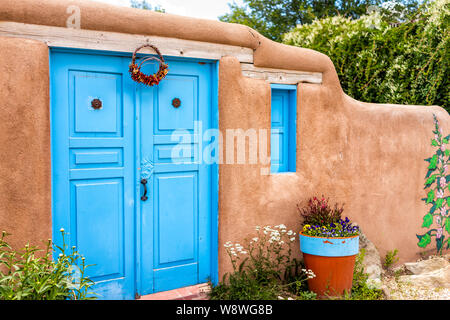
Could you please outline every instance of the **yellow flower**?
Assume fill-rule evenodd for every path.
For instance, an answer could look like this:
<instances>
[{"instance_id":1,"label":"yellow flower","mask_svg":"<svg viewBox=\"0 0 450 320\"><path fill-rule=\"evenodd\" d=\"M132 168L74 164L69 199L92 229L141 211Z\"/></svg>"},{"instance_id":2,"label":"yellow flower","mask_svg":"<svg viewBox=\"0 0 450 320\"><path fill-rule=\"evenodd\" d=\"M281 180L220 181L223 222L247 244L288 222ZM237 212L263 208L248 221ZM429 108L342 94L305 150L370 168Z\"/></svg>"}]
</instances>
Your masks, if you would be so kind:
<instances>
[{"instance_id":1,"label":"yellow flower","mask_svg":"<svg viewBox=\"0 0 450 320\"><path fill-rule=\"evenodd\" d=\"M303 230L306 231L309 229L310 229L311 226L309 224L305 224L307 225L304 225Z\"/></svg>"}]
</instances>

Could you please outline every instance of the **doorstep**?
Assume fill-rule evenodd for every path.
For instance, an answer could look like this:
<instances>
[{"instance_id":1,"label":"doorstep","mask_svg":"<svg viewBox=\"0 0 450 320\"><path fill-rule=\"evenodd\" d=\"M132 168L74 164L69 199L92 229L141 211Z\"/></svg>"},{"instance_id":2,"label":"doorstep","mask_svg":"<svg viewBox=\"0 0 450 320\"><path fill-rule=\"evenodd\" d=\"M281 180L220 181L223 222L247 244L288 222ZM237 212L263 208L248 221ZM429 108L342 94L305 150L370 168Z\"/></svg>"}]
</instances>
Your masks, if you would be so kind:
<instances>
[{"instance_id":1,"label":"doorstep","mask_svg":"<svg viewBox=\"0 0 450 320\"><path fill-rule=\"evenodd\" d=\"M196 285L180 288L168 291L160 292L152 294L141 296L138 300L208 300L208 294L207 294L210 290L208 283L204 283Z\"/></svg>"}]
</instances>

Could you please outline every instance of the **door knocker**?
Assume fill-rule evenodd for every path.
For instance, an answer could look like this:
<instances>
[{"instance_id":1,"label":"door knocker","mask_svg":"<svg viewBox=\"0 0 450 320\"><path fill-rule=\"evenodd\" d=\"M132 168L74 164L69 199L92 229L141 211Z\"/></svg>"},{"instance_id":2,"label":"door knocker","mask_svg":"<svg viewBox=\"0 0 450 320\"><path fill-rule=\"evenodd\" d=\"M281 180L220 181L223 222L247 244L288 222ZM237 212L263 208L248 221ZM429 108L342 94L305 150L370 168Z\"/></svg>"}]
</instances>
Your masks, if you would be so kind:
<instances>
[{"instance_id":1,"label":"door knocker","mask_svg":"<svg viewBox=\"0 0 450 320\"><path fill-rule=\"evenodd\" d=\"M131 75L132 80L150 86L156 85L167 75L168 71L168 66L165 62L163 57L158 49L154 46L150 44L144 44L136 49L133 54L131 62L129 66L129 71ZM143 58L139 65L136 62L136 55L139 50L145 47L149 47L153 49L157 53L158 57L151 57ZM145 63L152 60L159 62L159 68L156 74L147 75L141 72L141 68Z\"/></svg>"},{"instance_id":2,"label":"door knocker","mask_svg":"<svg viewBox=\"0 0 450 320\"><path fill-rule=\"evenodd\" d=\"M100 99L96 98L91 101L91 107L96 110L97 110L102 108L102 101Z\"/></svg>"},{"instance_id":3,"label":"door knocker","mask_svg":"<svg viewBox=\"0 0 450 320\"><path fill-rule=\"evenodd\" d=\"M172 106L176 108L180 107L181 104L181 100L178 98L174 98L172 101Z\"/></svg>"}]
</instances>

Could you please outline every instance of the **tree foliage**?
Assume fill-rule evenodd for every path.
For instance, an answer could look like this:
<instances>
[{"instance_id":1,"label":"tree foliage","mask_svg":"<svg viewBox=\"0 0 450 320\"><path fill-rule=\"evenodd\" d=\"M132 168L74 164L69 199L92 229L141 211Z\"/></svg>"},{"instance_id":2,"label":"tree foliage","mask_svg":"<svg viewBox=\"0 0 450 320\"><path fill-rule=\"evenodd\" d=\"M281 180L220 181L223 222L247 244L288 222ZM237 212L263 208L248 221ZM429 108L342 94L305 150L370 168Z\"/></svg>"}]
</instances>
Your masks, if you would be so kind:
<instances>
[{"instance_id":1,"label":"tree foliage","mask_svg":"<svg viewBox=\"0 0 450 320\"><path fill-rule=\"evenodd\" d=\"M402 23L392 24L392 15L387 16L380 11L354 19L338 16L316 20L310 24L299 26L284 36L283 43L316 50L329 56L334 63L344 91L355 99L368 102L425 105L439 105L450 111L449 78L450 44L449 40L450 0L437 0L432 2L423 3L416 12Z\"/></svg>"},{"instance_id":2,"label":"tree foliage","mask_svg":"<svg viewBox=\"0 0 450 320\"><path fill-rule=\"evenodd\" d=\"M235 3L229 4L231 12L219 17L220 21L244 24L251 27L270 39L277 41L281 41L282 35L298 25L311 23L315 19L319 19L331 16L339 15L350 18L357 18L366 13L370 6L379 5L384 1L378 0L351 0L329 1L299 0L244 0L244 6L240 6ZM414 0L403 0L402 2L409 8L414 8L418 2Z\"/></svg>"},{"instance_id":3,"label":"tree foliage","mask_svg":"<svg viewBox=\"0 0 450 320\"><path fill-rule=\"evenodd\" d=\"M165 13L165 9L160 6L159 5L154 7L149 3L145 0L130 0L131 7L134 8L149 10Z\"/></svg>"}]
</instances>

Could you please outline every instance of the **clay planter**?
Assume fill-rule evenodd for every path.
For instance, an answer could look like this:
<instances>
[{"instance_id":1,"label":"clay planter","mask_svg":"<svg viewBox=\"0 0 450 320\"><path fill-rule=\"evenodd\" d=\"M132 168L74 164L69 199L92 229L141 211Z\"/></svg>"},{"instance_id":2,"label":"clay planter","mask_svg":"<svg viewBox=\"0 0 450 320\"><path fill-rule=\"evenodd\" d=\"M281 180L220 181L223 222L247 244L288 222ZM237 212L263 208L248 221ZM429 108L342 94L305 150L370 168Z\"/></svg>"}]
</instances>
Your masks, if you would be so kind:
<instances>
[{"instance_id":1,"label":"clay planter","mask_svg":"<svg viewBox=\"0 0 450 320\"><path fill-rule=\"evenodd\" d=\"M359 250L359 236L336 238L317 237L305 235L300 231L300 250L302 251L305 265L306 268L312 270L316 276L308 281L309 289L317 294L319 298L338 296L344 295L344 291L350 294L352 285L355 257Z\"/></svg>"}]
</instances>

